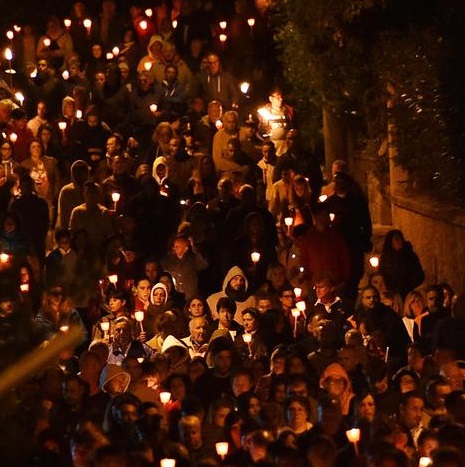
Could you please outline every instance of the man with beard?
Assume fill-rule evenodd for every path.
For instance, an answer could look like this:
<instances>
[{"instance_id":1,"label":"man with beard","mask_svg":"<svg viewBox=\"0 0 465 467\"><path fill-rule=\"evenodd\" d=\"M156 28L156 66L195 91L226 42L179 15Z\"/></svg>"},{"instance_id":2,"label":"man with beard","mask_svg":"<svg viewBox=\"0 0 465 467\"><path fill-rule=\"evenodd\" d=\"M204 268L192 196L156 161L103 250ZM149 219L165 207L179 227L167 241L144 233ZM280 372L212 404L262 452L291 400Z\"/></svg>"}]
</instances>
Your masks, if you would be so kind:
<instances>
[{"instance_id":1,"label":"man with beard","mask_svg":"<svg viewBox=\"0 0 465 467\"><path fill-rule=\"evenodd\" d=\"M223 283L222 291L213 294L208 297L207 302L213 314L213 316L216 320L219 316L215 312L217 303L220 298L225 297L231 298L236 304L237 309L233 319L242 325L242 311L248 308L255 306L255 300L253 296L248 293L248 282L244 273L238 266L233 266L228 272L225 277Z\"/></svg>"}]
</instances>

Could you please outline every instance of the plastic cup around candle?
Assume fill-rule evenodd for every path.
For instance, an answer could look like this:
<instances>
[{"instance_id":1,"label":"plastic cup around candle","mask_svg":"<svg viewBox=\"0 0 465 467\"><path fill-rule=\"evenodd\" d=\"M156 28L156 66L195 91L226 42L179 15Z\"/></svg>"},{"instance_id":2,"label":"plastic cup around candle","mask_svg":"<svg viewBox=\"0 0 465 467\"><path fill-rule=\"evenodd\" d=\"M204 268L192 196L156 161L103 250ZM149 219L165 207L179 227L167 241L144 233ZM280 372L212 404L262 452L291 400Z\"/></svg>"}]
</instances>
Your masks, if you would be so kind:
<instances>
[{"instance_id":1,"label":"plastic cup around candle","mask_svg":"<svg viewBox=\"0 0 465 467\"><path fill-rule=\"evenodd\" d=\"M320 196L319 196L318 200L320 201L318 202L322 202L327 201L325 200L329 197L326 195L322 195Z\"/></svg>"},{"instance_id":2,"label":"plastic cup around candle","mask_svg":"<svg viewBox=\"0 0 465 467\"><path fill-rule=\"evenodd\" d=\"M62 73L62 77L64 80L68 80L69 78L69 72L68 70L64 70Z\"/></svg>"},{"instance_id":3,"label":"plastic cup around candle","mask_svg":"<svg viewBox=\"0 0 465 467\"><path fill-rule=\"evenodd\" d=\"M285 219L284 217L284 222L287 227L288 227L292 226L293 222L293 218L291 217L286 217Z\"/></svg>"},{"instance_id":4,"label":"plastic cup around candle","mask_svg":"<svg viewBox=\"0 0 465 467\"><path fill-rule=\"evenodd\" d=\"M81 119L83 115L83 114L82 110L78 109L77 111L76 109L76 117L79 119Z\"/></svg>"},{"instance_id":5,"label":"plastic cup around candle","mask_svg":"<svg viewBox=\"0 0 465 467\"><path fill-rule=\"evenodd\" d=\"M142 364L144 361L144 357L138 357L137 359L138 363Z\"/></svg>"},{"instance_id":6,"label":"plastic cup around candle","mask_svg":"<svg viewBox=\"0 0 465 467\"><path fill-rule=\"evenodd\" d=\"M65 131L67 127L67 122L60 121L58 124L59 128L61 131Z\"/></svg>"},{"instance_id":7,"label":"plastic cup around candle","mask_svg":"<svg viewBox=\"0 0 465 467\"><path fill-rule=\"evenodd\" d=\"M16 133L11 133L9 136L10 141L13 143L15 143L17 141L18 137Z\"/></svg>"},{"instance_id":8,"label":"plastic cup around candle","mask_svg":"<svg viewBox=\"0 0 465 467\"><path fill-rule=\"evenodd\" d=\"M25 99L24 95L20 92L16 92L15 94L15 98L19 101L21 106L23 105Z\"/></svg>"},{"instance_id":9,"label":"plastic cup around candle","mask_svg":"<svg viewBox=\"0 0 465 467\"><path fill-rule=\"evenodd\" d=\"M9 40L12 40L14 36L14 32L12 30L8 30L10 31L7 31L6 35Z\"/></svg>"},{"instance_id":10,"label":"plastic cup around candle","mask_svg":"<svg viewBox=\"0 0 465 467\"><path fill-rule=\"evenodd\" d=\"M177 20L173 20L172 23L173 30L174 29L176 29L178 24Z\"/></svg>"},{"instance_id":11,"label":"plastic cup around candle","mask_svg":"<svg viewBox=\"0 0 465 467\"><path fill-rule=\"evenodd\" d=\"M48 38L44 38L43 42L44 46L48 48L48 46L49 48L51 44L51 40Z\"/></svg>"},{"instance_id":12,"label":"plastic cup around candle","mask_svg":"<svg viewBox=\"0 0 465 467\"><path fill-rule=\"evenodd\" d=\"M112 201L115 203L117 203L120 199L121 196L119 192L113 192L111 196L112 197Z\"/></svg>"},{"instance_id":13,"label":"plastic cup around candle","mask_svg":"<svg viewBox=\"0 0 465 467\"><path fill-rule=\"evenodd\" d=\"M252 252L251 255L251 259L254 264L258 263L260 260L260 253L258 252Z\"/></svg>"},{"instance_id":14,"label":"plastic cup around candle","mask_svg":"<svg viewBox=\"0 0 465 467\"><path fill-rule=\"evenodd\" d=\"M150 111L153 113L155 113L156 112L158 108L157 104L151 104L149 107Z\"/></svg>"},{"instance_id":15,"label":"plastic cup around candle","mask_svg":"<svg viewBox=\"0 0 465 467\"><path fill-rule=\"evenodd\" d=\"M296 307L300 312L304 312L306 309L306 304L304 300L300 300L296 302Z\"/></svg>"},{"instance_id":16,"label":"plastic cup around candle","mask_svg":"<svg viewBox=\"0 0 465 467\"><path fill-rule=\"evenodd\" d=\"M112 48L112 52L115 57L119 55L120 49L116 46Z\"/></svg>"},{"instance_id":17,"label":"plastic cup around candle","mask_svg":"<svg viewBox=\"0 0 465 467\"><path fill-rule=\"evenodd\" d=\"M356 428L352 428L352 429L346 431L346 436L350 443L357 443L360 439L360 429Z\"/></svg>"},{"instance_id":18,"label":"plastic cup around candle","mask_svg":"<svg viewBox=\"0 0 465 467\"><path fill-rule=\"evenodd\" d=\"M291 313L294 318L298 318L299 317L301 313L299 309L297 308L293 308L291 311Z\"/></svg>"},{"instance_id":19,"label":"plastic cup around candle","mask_svg":"<svg viewBox=\"0 0 465 467\"><path fill-rule=\"evenodd\" d=\"M217 120L215 123L215 126L217 130L219 130L223 128L223 124L221 120Z\"/></svg>"},{"instance_id":20,"label":"plastic cup around candle","mask_svg":"<svg viewBox=\"0 0 465 467\"><path fill-rule=\"evenodd\" d=\"M85 19L83 22L83 24L87 31L87 34L90 34L92 25L92 21L89 19Z\"/></svg>"},{"instance_id":21,"label":"plastic cup around candle","mask_svg":"<svg viewBox=\"0 0 465 467\"><path fill-rule=\"evenodd\" d=\"M429 457L422 457L419 459L419 463L418 466L421 467L427 467L431 465L432 465L432 459Z\"/></svg>"},{"instance_id":22,"label":"plastic cup around candle","mask_svg":"<svg viewBox=\"0 0 465 467\"><path fill-rule=\"evenodd\" d=\"M21 284L20 287L21 292L28 292L29 290L29 284L27 283L23 284Z\"/></svg>"},{"instance_id":23,"label":"plastic cup around candle","mask_svg":"<svg viewBox=\"0 0 465 467\"><path fill-rule=\"evenodd\" d=\"M136 321L141 322L144 320L145 313L143 312L145 311L138 310L140 311L135 311L134 315L136 320Z\"/></svg>"},{"instance_id":24,"label":"plastic cup around candle","mask_svg":"<svg viewBox=\"0 0 465 467\"><path fill-rule=\"evenodd\" d=\"M333 222L335 218L335 214L334 213L330 213L329 215L331 223L332 222Z\"/></svg>"},{"instance_id":25,"label":"plastic cup around candle","mask_svg":"<svg viewBox=\"0 0 465 467\"><path fill-rule=\"evenodd\" d=\"M143 21L140 21L139 25L141 29L145 31L147 29L148 25L146 20L141 20Z\"/></svg>"},{"instance_id":26,"label":"plastic cup around candle","mask_svg":"<svg viewBox=\"0 0 465 467\"><path fill-rule=\"evenodd\" d=\"M66 28L69 28L71 25L71 19L67 18L64 19L64 24Z\"/></svg>"},{"instance_id":27,"label":"plastic cup around candle","mask_svg":"<svg viewBox=\"0 0 465 467\"><path fill-rule=\"evenodd\" d=\"M165 458L160 460L160 467L175 467L176 463L176 460L174 459L169 458Z\"/></svg>"},{"instance_id":28,"label":"plastic cup around candle","mask_svg":"<svg viewBox=\"0 0 465 467\"><path fill-rule=\"evenodd\" d=\"M305 268L301 266L300 268L299 266L299 272L302 273L305 271Z\"/></svg>"},{"instance_id":29,"label":"plastic cup around candle","mask_svg":"<svg viewBox=\"0 0 465 467\"><path fill-rule=\"evenodd\" d=\"M59 327L60 331L65 333L69 330L69 326L67 325L63 325Z\"/></svg>"},{"instance_id":30,"label":"plastic cup around candle","mask_svg":"<svg viewBox=\"0 0 465 467\"><path fill-rule=\"evenodd\" d=\"M106 59L108 60L112 60L114 57L113 53L109 52L107 53L106 54Z\"/></svg>"},{"instance_id":31,"label":"plastic cup around candle","mask_svg":"<svg viewBox=\"0 0 465 467\"><path fill-rule=\"evenodd\" d=\"M302 289L298 287L295 287L294 289L294 293L297 299L299 299L301 297L302 293Z\"/></svg>"},{"instance_id":32,"label":"plastic cup around candle","mask_svg":"<svg viewBox=\"0 0 465 467\"><path fill-rule=\"evenodd\" d=\"M222 30L226 29L227 25L227 22L226 21L223 21L219 22L219 25Z\"/></svg>"},{"instance_id":33,"label":"plastic cup around candle","mask_svg":"<svg viewBox=\"0 0 465 467\"><path fill-rule=\"evenodd\" d=\"M14 31L18 33L21 32L21 27L19 25L15 24L13 27Z\"/></svg>"},{"instance_id":34,"label":"plastic cup around candle","mask_svg":"<svg viewBox=\"0 0 465 467\"><path fill-rule=\"evenodd\" d=\"M153 14L153 10L149 8L148 7L145 11L145 15L150 18L150 16L151 18Z\"/></svg>"},{"instance_id":35,"label":"plastic cup around candle","mask_svg":"<svg viewBox=\"0 0 465 467\"><path fill-rule=\"evenodd\" d=\"M250 86L250 83L246 82L242 82L240 85L240 89L243 94L247 94L249 90ZM249 119L251 119L251 115L250 114Z\"/></svg>"},{"instance_id":36,"label":"plastic cup around candle","mask_svg":"<svg viewBox=\"0 0 465 467\"><path fill-rule=\"evenodd\" d=\"M169 392L160 392L160 400L164 405L168 403L170 401L171 397L171 393Z\"/></svg>"},{"instance_id":37,"label":"plastic cup around candle","mask_svg":"<svg viewBox=\"0 0 465 467\"><path fill-rule=\"evenodd\" d=\"M146 63L145 61L143 65L145 70L146 71L150 71L152 67L152 63L148 61L146 61Z\"/></svg>"},{"instance_id":38,"label":"plastic cup around candle","mask_svg":"<svg viewBox=\"0 0 465 467\"><path fill-rule=\"evenodd\" d=\"M247 333L244 333L242 336L244 343L249 344L251 343L252 339L252 335Z\"/></svg>"},{"instance_id":39,"label":"plastic cup around candle","mask_svg":"<svg viewBox=\"0 0 465 467\"><path fill-rule=\"evenodd\" d=\"M374 255L370 257L369 260L370 265L374 268L377 268L379 265L379 257L375 255Z\"/></svg>"},{"instance_id":40,"label":"plastic cup around candle","mask_svg":"<svg viewBox=\"0 0 465 467\"><path fill-rule=\"evenodd\" d=\"M100 326L102 330L104 333L108 332L110 328L110 324L109 321L105 321L107 320L100 322Z\"/></svg>"},{"instance_id":41,"label":"plastic cup around candle","mask_svg":"<svg viewBox=\"0 0 465 467\"><path fill-rule=\"evenodd\" d=\"M114 274L110 275L108 277L109 282L114 285L118 282L118 275Z\"/></svg>"},{"instance_id":42,"label":"plastic cup around candle","mask_svg":"<svg viewBox=\"0 0 465 467\"><path fill-rule=\"evenodd\" d=\"M249 18L247 21L248 25L252 28L253 27L255 23L255 19L253 18Z\"/></svg>"},{"instance_id":43,"label":"plastic cup around candle","mask_svg":"<svg viewBox=\"0 0 465 467\"><path fill-rule=\"evenodd\" d=\"M216 451L219 456L220 456L223 460L228 453L229 449L229 444L226 442L219 442L215 444Z\"/></svg>"},{"instance_id":44,"label":"plastic cup around candle","mask_svg":"<svg viewBox=\"0 0 465 467\"><path fill-rule=\"evenodd\" d=\"M227 35L225 34L220 34L219 39L222 44L224 44L225 43L227 39Z\"/></svg>"}]
</instances>

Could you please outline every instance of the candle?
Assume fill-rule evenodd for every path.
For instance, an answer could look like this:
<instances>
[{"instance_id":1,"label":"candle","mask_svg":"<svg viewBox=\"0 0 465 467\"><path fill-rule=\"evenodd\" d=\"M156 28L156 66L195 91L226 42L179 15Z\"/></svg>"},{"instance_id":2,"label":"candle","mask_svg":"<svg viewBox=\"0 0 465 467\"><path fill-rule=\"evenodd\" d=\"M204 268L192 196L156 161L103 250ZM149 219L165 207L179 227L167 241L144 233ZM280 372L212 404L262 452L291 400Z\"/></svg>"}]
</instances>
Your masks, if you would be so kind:
<instances>
[{"instance_id":1,"label":"candle","mask_svg":"<svg viewBox=\"0 0 465 467\"><path fill-rule=\"evenodd\" d=\"M176 29L178 24L177 20L173 20L172 23L173 30L174 29Z\"/></svg>"},{"instance_id":2,"label":"candle","mask_svg":"<svg viewBox=\"0 0 465 467\"><path fill-rule=\"evenodd\" d=\"M290 236L291 231L291 227L293 223L294 219L291 217L285 217L284 220L285 225L287 226L288 233Z\"/></svg>"},{"instance_id":3,"label":"candle","mask_svg":"<svg viewBox=\"0 0 465 467\"><path fill-rule=\"evenodd\" d=\"M302 293L302 289L298 287L295 287L294 289L294 293L297 299L299 299L300 298Z\"/></svg>"},{"instance_id":4,"label":"candle","mask_svg":"<svg viewBox=\"0 0 465 467\"><path fill-rule=\"evenodd\" d=\"M223 46L224 44L227 39L227 35L225 34L220 34L219 39L222 44Z\"/></svg>"},{"instance_id":5,"label":"candle","mask_svg":"<svg viewBox=\"0 0 465 467\"><path fill-rule=\"evenodd\" d=\"M223 21L219 22L219 25L222 30L226 29L227 25L227 22L226 21Z\"/></svg>"},{"instance_id":6,"label":"candle","mask_svg":"<svg viewBox=\"0 0 465 467\"><path fill-rule=\"evenodd\" d=\"M145 61L147 62L144 62L143 66L144 66L145 71L150 71L152 67L153 63L149 61Z\"/></svg>"},{"instance_id":7,"label":"candle","mask_svg":"<svg viewBox=\"0 0 465 467\"><path fill-rule=\"evenodd\" d=\"M418 466L421 467L427 467L431 465L432 465L432 459L429 457L422 457L419 459L419 463Z\"/></svg>"},{"instance_id":8,"label":"candle","mask_svg":"<svg viewBox=\"0 0 465 467\"><path fill-rule=\"evenodd\" d=\"M91 32L92 22L90 19L85 19L83 22L83 24L87 31L87 33L89 36Z\"/></svg>"},{"instance_id":9,"label":"candle","mask_svg":"<svg viewBox=\"0 0 465 467\"><path fill-rule=\"evenodd\" d=\"M21 106L23 105L25 99L24 95L20 92L16 92L15 94L15 98L19 101Z\"/></svg>"},{"instance_id":10,"label":"candle","mask_svg":"<svg viewBox=\"0 0 465 467\"><path fill-rule=\"evenodd\" d=\"M346 431L346 435L349 442L353 443L355 452L357 457L359 456L358 445L358 443L360 439L360 429L356 428L352 428L352 429Z\"/></svg>"},{"instance_id":11,"label":"candle","mask_svg":"<svg viewBox=\"0 0 465 467\"><path fill-rule=\"evenodd\" d=\"M7 31L6 35L9 40L12 40L14 36L14 32L10 30L8 31Z\"/></svg>"},{"instance_id":12,"label":"candle","mask_svg":"<svg viewBox=\"0 0 465 467\"><path fill-rule=\"evenodd\" d=\"M306 304L304 300L298 300L300 301L296 302L296 307L299 311L303 313L306 309Z\"/></svg>"},{"instance_id":13,"label":"candle","mask_svg":"<svg viewBox=\"0 0 465 467\"><path fill-rule=\"evenodd\" d=\"M138 357L137 360L141 365L144 361L145 360L144 357Z\"/></svg>"},{"instance_id":14,"label":"candle","mask_svg":"<svg viewBox=\"0 0 465 467\"><path fill-rule=\"evenodd\" d=\"M330 213L329 216L331 222L333 222L335 218L335 214L334 213Z\"/></svg>"},{"instance_id":15,"label":"candle","mask_svg":"<svg viewBox=\"0 0 465 467\"><path fill-rule=\"evenodd\" d=\"M69 72L68 70L64 70L62 74L62 78L65 80L68 80L69 78Z\"/></svg>"},{"instance_id":16,"label":"candle","mask_svg":"<svg viewBox=\"0 0 465 467\"><path fill-rule=\"evenodd\" d=\"M6 60L11 61L13 57L13 54L10 48L6 48L4 54L4 55L6 59Z\"/></svg>"},{"instance_id":17,"label":"candle","mask_svg":"<svg viewBox=\"0 0 465 467\"><path fill-rule=\"evenodd\" d=\"M147 29L148 25L146 20L141 20L139 24L140 28L144 31Z\"/></svg>"},{"instance_id":18,"label":"candle","mask_svg":"<svg viewBox=\"0 0 465 467\"><path fill-rule=\"evenodd\" d=\"M300 266L302 267L299 267L299 271L300 273L304 273L304 269L305 271L304 267Z\"/></svg>"},{"instance_id":19,"label":"candle","mask_svg":"<svg viewBox=\"0 0 465 467\"><path fill-rule=\"evenodd\" d=\"M18 137L16 133L12 132L9 136L10 141L13 143L15 143L17 141Z\"/></svg>"},{"instance_id":20,"label":"candle","mask_svg":"<svg viewBox=\"0 0 465 467\"><path fill-rule=\"evenodd\" d=\"M157 104L151 104L149 107L149 108L152 113L156 113L158 107Z\"/></svg>"},{"instance_id":21,"label":"candle","mask_svg":"<svg viewBox=\"0 0 465 467\"><path fill-rule=\"evenodd\" d=\"M112 52L115 57L119 55L120 49L116 46L115 46L112 48Z\"/></svg>"},{"instance_id":22,"label":"candle","mask_svg":"<svg viewBox=\"0 0 465 467\"><path fill-rule=\"evenodd\" d=\"M294 319L294 326L293 333L295 339L297 336L297 325L298 319L301 313L299 309L298 308L294 308L291 310L291 314Z\"/></svg>"},{"instance_id":23,"label":"candle","mask_svg":"<svg viewBox=\"0 0 465 467\"><path fill-rule=\"evenodd\" d=\"M66 332L69 330L69 326L67 325L61 325L59 329L60 331L65 333Z\"/></svg>"},{"instance_id":24,"label":"candle","mask_svg":"<svg viewBox=\"0 0 465 467\"><path fill-rule=\"evenodd\" d=\"M60 130L63 132L66 130L67 126L67 122L62 121L61 120L58 124Z\"/></svg>"},{"instance_id":25,"label":"candle","mask_svg":"<svg viewBox=\"0 0 465 467\"><path fill-rule=\"evenodd\" d=\"M224 460L225 456L227 455L229 450L229 446L228 442L219 442L215 444L216 451L219 456Z\"/></svg>"},{"instance_id":26,"label":"candle","mask_svg":"<svg viewBox=\"0 0 465 467\"><path fill-rule=\"evenodd\" d=\"M108 278L109 282L114 285L118 282L118 275L116 274L111 274L113 275L109 275Z\"/></svg>"},{"instance_id":27,"label":"candle","mask_svg":"<svg viewBox=\"0 0 465 467\"><path fill-rule=\"evenodd\" d=\"M247 333L244 333L242 336L243 340L246 344L250 344L252 340L252 335Z\"/></svg>"},{"instance_id":28,"label":"candle","mask_svg":"<svg viewBox=\"0 0 465 467\"><path fill-rule=\"evenodd\" d=\"M166 391L164 392L160 392L160 400L164 405L168 403L170 401L171 397L171 393Z\"/></svg>"},{"instance_id":29,"label":"candle","mask_svg":"<svg viewBox=\"0 0 465 467\"><path fill-rule=\"evenodd\" d=\"M251 255L251 259L254 264L254 265L258 263L260 259L260 253L258 252L252 252Z\"/></svg>"},{"instance_id":30,"label":"candle","mask_svg":"<svg viewBox=\"0 0 465 467\"><path fill-rule=\"evenodd\" d=\"M253 18L249 18L247 21L248 25L252 28L253 27L255 23L255 19Z\"/></svg>"},{"instance_id":31,"label":"candle","mask_svg":"<svg viewBox=\"0 0 465 467\"><path fill-rule=\"evenodd\" d=\"M376 255L372 255L369 259L370 266L371 265L373 268L377 268L379 265L379 257Z\"/></svg>"},{"instance_id":32,"label":"candle","mask_svg":"<svg viewBox=\"0 0 465 467\"><path fill-rule=\"evenodd\" d=\"M21 284L20 287L21 292L28 292L29 290L29 284L27 283L23 283L25 284Z\"/></svg>"},{"instance_id":33,"label":"candle","mask_svg":"<svg viewBox=\"0 0 465 467\"><path fill-rule=\"evenodd\" d=\"M9 254L5 253L1 253L0 256L0 263L6 264L9 260L10 257Z\"/></svg>"},{"instance_id":34,"label":"candle","mask_svg":"<svg viewBox=\"0 0 465 467\"><path fill-rule=\"evenodd\" d=\"M240 84L240 89L243 94L247 94L250 86L250 83L249 83L245 81Z\"/></svg>"},{"instance_id":35,"label":"candle","mask_svg":"<svg viewBox=\"0 0 465 467\"><path fill-rule=\"evenodd\" d=\"M121 196L119 192L113 192L111 196L114 204L114 210L116 211L118 201L119 201Z\"/></svg>"},{"instance_id":36,"label":"candle","mask_svg":"<svg viewBox=\"0 0 465 467\"><path fill-rule=\"evenodd\" d=\"M325 200L329 197L326 195L321 195L321 197L320 195L318 199L322 204L322 202L327 201Z\"/></svg>"},{"instance_id":37,"label":"candle","mask_svg":"<svg viewBox=\"0 0 465 467\"><path fill-rule=\"evenodd\" d=\"M105 320L103 321L101 321L100 325L101 329L104 333L108 332L110 328L110 324L109 321Z\"/></svg>"},{"instance_id":38,"label":"candle","mask_svg":"<svg viewBox=\"0 0 465 467\"><path fill-rule=\"evenodd\" d=\"M76 109L76 117L79 119L81 119L83 115L83 114L82 110L78 109L77 111Z\"/></svg>"},{"instance_id":39,"label":"candle","mask_svg":"<svg viewBox=\"0 0 465 467\"><path fill-rule=\"evenodd\" d=\"M43 43L46 48L50 47L51 43L51 42L50 38L47 37L43 39Z\"/></svg>"},{"instance_id":40,"label":"candle","mask_svg":"<svg viewBox=\"0 0 465 467\"><path fill-rule=\"evenodd\" d=\"M147 8L145 11L145 15L150 18L151 16L152 18L153 12L151 8Z\"/></svg>"},{"instance_id":41,"label":"candle","mask_svg":"<svg viewBox=\"0 0 465 467\"><path fill-rule=\"evenodd\" d=\"M160 460L160 467L175 467L176 463L176 460L174 459L169 458L165 458Z\"/></svg>"},{"instance_id":42,"label":"candle","mask_svg":"<svg viewBox=\"0 0 465 467\"><path fill-rule=\"evenodd\" d=\"M114 57L112 53L111 52L107 52L109 53L106 53L106 59L108 60L112 60Z\"/></svg>"},{"instance_id":43,"label":"candle","mask_svg":"<svg viewBox=\"0 0 465 467\"><path fill-rule=\"evenodd\" d=\"M19 25L15 24L13 27L14 31L18 33L21 31L21 27Z\"/></svg>"},{"instance_id":44,"label":"candle","mask_svg":"<svg viewBox=\"0 0 465 467\"><path fill-rule=\"evenodd\" d=\"M217 130L219 130L223 128L223 124L221 120L217 120L215 123L215 128L216 126Z\"/></svg>"},{"instance_id":45,"label":"candle","mask_svg":"<svg viewBox=\"0 0 465 467\"><path fill-rule=\"evenodd\" d=\"M67 29L71 26L71 19L67 18L64 19L64 24Z\"/></svg>"}]
</instances>

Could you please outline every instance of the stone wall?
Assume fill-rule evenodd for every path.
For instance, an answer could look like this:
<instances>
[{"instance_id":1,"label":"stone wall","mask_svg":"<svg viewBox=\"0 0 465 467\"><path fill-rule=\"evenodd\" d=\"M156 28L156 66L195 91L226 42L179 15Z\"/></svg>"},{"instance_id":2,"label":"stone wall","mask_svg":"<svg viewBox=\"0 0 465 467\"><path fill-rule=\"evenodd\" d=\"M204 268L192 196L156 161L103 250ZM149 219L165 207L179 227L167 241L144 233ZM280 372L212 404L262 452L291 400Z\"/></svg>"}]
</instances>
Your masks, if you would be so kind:
<instances>
[{"instance_id":1,"label":"stone wall","mask_svg":"<svg viewBox=\"0 0 465 467\"><path fill-rule=\"evenodd\" d=\"M465 291L465 210L457 208L449 208L427 198L418 197L410 198L405 195L397 195L392 197L392 215L394 227L400 229L404 234L406 239L411 242L415 251L419 257L426 274L426 284L435 283L446 281L450 283L456 292Z\"/></svg>"}]
</instances>

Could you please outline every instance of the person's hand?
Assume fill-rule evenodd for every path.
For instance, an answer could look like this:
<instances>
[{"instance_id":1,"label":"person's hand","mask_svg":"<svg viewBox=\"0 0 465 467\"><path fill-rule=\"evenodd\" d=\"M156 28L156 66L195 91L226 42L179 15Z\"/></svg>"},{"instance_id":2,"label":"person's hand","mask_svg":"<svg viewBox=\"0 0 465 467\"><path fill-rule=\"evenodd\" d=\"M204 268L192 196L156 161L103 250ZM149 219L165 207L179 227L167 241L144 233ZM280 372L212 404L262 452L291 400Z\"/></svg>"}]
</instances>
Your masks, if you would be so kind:
<instances>
[{"instance_id":1,"label":"person's hand","mask_svg":"<svg viewBox=\"0 0 465 467\"><path fill-rule=\"evenodd\" d=\"M145 331L141 331L139 335L138 340L142 343L146 343L148 339L147 338L147 333Z\"/></svg>"}]
</instances>

